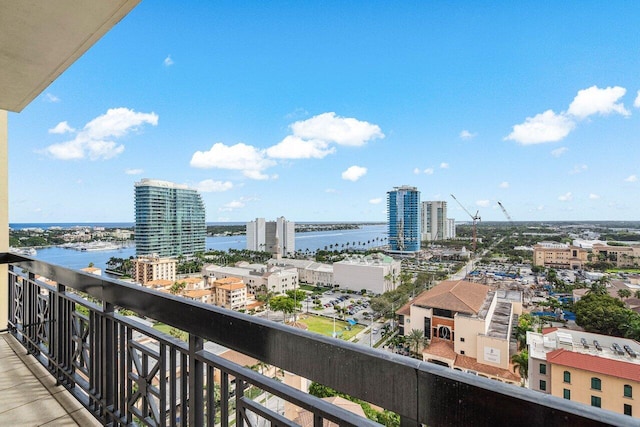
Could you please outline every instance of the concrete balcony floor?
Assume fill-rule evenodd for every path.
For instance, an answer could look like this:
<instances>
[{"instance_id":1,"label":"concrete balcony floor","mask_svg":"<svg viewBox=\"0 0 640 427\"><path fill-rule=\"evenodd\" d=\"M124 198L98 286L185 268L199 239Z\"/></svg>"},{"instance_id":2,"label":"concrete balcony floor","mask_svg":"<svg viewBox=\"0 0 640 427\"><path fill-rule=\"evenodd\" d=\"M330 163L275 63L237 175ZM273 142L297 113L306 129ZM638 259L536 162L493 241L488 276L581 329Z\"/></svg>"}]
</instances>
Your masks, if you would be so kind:
<instances>
[{"instance_id":1,"label":"concrete balcony floor","mask_svg":"<svg viewBox=\"0 0 640 427\"><path fill-rule=\"evenodd\" d=\"M25 349L11 334L3 333L0 338L0 424L10 426L98 426L102 425L62 386L56 386L55 380L33 356L27 354Z\"/></svg>"}]
</instances>

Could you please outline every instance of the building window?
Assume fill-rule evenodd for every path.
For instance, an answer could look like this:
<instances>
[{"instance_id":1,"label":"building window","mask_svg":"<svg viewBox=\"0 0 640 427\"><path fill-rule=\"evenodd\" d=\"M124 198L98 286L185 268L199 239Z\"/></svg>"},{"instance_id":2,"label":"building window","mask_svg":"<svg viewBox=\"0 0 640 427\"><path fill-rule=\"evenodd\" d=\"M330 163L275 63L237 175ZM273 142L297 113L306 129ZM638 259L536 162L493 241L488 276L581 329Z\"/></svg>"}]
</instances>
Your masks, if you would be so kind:
<instances>
[{"instance_id":1,"label":"building window","mask_svg":"<svg viewBox=\"0 0 640 427\"><path fill-rule=\"evenodd\" d=\"M463 350L461 350L460 353L461 355L465 355L465 351Z\"/></svg>"},{"instance_id":2,"label":"building window","mask_svg":"<svg viewBox=\"0 0 640 427\"><path fill-rule=\"evenodd\" d=\"M628 404L624 404L624 415L632 416L632 406Z\"/></svg>"},{"instance_id":3,"label":"building window","mask_svg":"<svg viewBox=\"0 0 640 427\"><path fill-rule=\"evenodd\" d=\"M564 371L563 378L564 383L571 383L571 372L567 371Z\"/></svg>"},{"instance_id":4,"label":"building window","mask_svg":"<svg viewBox=\"0 0 640 427\"><path fill-rule=\"evenodd\" d=\"M563 395L564 399L570 400L571 398L571 390L569 389L563 389Z\"/></svg>"},{"instance_id":5,"label":"building window","mask_svg":"<svg viewBox=\"0 0 640 427\"><path fill-rule=\"evenodd\" d=\"M596 377L592 377L591 380L591 389L596 390L601 390L601 381L600 379Z\"/></svg>"},{"instance_id":6,"label":"building window","mask_svg":"<svg viewBox=\"0 0 640 427\"><path fill-rule=\"evenodd\" d=\"M460 342L465 342L465 338L461 337L460 338Z\"/></svg>"},{"instance_id":7,"label":"building window","mask_svg":"<svg viewBox=\"0 0 640 427\"><path fill-rule=\"evenodd\" d=\"M546 391L546 381L544 380L540 380L539 383L539 389L542 391Z\"/></svg>"},{"instance_id":8,"label":"building window","mask_svg":"<svg viewBox=\"0 0 640 427\"><path fill-rule=\"evenodd\" d=\"M591 396L591 406L597 407L600 408L601 406L601 398L597 396Z\"/></svg>"},{"instance_id":9,"label":"building window","mask_svg":"<svg viewBox=\"0 0 640 427\"><path fill-rule=\"evenodd\" d=\"M632 386L627 384L625 384L624 387L624 397L632 398Z\"/></svg>"},{"instance_id":10,"label":"building window","mask_svg":"<svg viewBox=\"0 0 640 427\"><path fill-rule=\"evenodd\" d=\"M540 364L539 367L539 373L543 375L546 375L546 364Z\"/></svg>"}]
</instances>

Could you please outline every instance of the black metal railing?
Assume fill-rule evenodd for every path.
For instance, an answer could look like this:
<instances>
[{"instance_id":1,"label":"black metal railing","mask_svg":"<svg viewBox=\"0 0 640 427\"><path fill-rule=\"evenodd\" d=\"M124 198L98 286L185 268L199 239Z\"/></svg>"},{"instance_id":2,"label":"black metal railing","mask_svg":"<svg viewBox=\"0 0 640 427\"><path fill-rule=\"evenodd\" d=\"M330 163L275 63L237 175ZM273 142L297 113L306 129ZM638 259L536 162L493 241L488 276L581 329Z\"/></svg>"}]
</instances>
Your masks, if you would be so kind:
<instances>
[{"instance_id":1,"label":"black metal railing","mask_svg":"<svg viewBox=\"0 0 640 427\"><path fill-rule=\"evenodd\" d=\"M545 426L563 425L631 425L634 420L628 417L386 352L311 333L266 320L147 289L142 287L65 268L13 254L0 254L0 263L9 263L9 327L18 340L104 425L196 426L298 425L283 415L284 407L310 412L316 426L323 426L323 419L347 426L378 425L371 421L217 355L210 343L215 343L286 371L317 382L399 414L402 426L510 425L516 423ZM118 313L120 307L187 333L186 342ZM50 279L53 285L37 279L37 274Z\"/></svg>"}]
</instances>

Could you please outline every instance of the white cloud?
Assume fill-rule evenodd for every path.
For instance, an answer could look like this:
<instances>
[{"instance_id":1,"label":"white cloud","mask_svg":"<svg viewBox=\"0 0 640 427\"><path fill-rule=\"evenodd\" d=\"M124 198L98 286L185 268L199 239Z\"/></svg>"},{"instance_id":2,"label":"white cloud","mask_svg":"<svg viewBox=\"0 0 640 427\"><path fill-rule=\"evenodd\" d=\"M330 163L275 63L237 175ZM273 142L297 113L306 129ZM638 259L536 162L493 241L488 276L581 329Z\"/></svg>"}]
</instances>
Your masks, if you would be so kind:
<instances>
[{"instance_id":1,"label":"white cloud","mask_svg":"<svg viewBox=\"0 0 640 427\"><path fill-rule=\"evenodd\" d=\"M341 174L342 178L342 179L352 181L354 182L358 180L362 177L367 173L367 168L353 165L355 166L350 167Z\"/></svg>"},{"instance_id":2,"label":"white cloud","mask_svg":"<svg viewBox=\"0 0 640 427\"><path fill-rule=\"evenodd\" d=\"M222 192L227 191L233 188L233 183L229 181L215 181L211 179L207 179L198 183L196 186L197 190L204 193L213 192Z\"/></svg>"},{"instance_id":3,"label":"white cloud","mask_svg":"<svg viewBox=\"0 0 640 427\"><path fill-rule=\"evenodd\" d=\"M440 164L440 168L443 169L447 169L449 168L449 164L445 162L443 162Z\"/></svg>"},{"instance_id":4,"label":"white cloud","mask_svg":"<svg viewBox=\"0 0 640 427\"><path fill-rule=\"evenodd\" d=\"M196 168L216 168L232 170L240 170L247 178L262 180L270 178L262 172L266 169L275 165L276 162L265 157L264 151L260 150L255 147L241 143L236 144L232 146L228 146L222 143L215 143L208 152L198 151L193 154L190 165Z\"/></svg>"},{"instance_id":5,"label":"white cloud","mask_svg":"<svg viewBox=\"0 0 640 427\"><path fill-rule=\"evenodd\" d=\"M428 175L432 175L434 173L434 169L432 168L426 168L428 169L424 169L423 173Z\"/></svg>"},{"instance_id":6,"label":"white cloud","mask_svg":"<svg viewBox=\"0 0 640 427\"><path fill-rule=\"evenodd\" d=\"M551 151L552 156L557 157L559 157L565 153L569 150L567 147L561 147Z\"/></svg>"},{"instance_id":7,"label":"white cloud","mask_svg":"<svg viewBox=\"0 0 640 427\"><path fill-rule=\"evenodd\" d=\"M509 188L510 184L508 183L510 182L504 181L499 184L499 188L503 188L504 189Z\"/></svg>"},{"instance_id":8,"label":"white cloud","mask_svg":"<svg viewBox=\"0 0 640 427\"><path fill-rule=\"evenodd\" d=\"M417 175L421 173L421 170L418 168L414 168L413 173Z\"/></svg>"},{"instance_id":9,"label":"white cloud","mask_svg":"<svg viewBox=\"0 0 640 427\"><path fill-rule=\"evenodd\" d=\"M75 132L75 129L70 126L67 121L63 121L63 122L58 123L55 127L48 130L49 133L54 134L62 134L71 132Z\"/></svg>"},{"instance_id":10,"label":"white cloud","mask_svg":"<svg viewBox=\"0 0 640 427\"><path fill-rule=\"evenodd\" d=\"M490 205L490 201L488 200L477 200L476 203L477 206L482 207L489 207Z\"/></svg>"},{"instance_id":11,"label":"white cloud","mask_svg":"<svg viewBox=\"0 0 640 427\"><path fill-rule=\"evenodd\" d=\"M51 103L56 103L60 102L60 98L51 93L46 93L46 95L45 96L47 101Z\"/></svg>"},{"instance_id":12,"label":"white cloud","mask_svg":"<svg viewBox=\"0 0 640 427\"><path fill-rule=\"evenodd\" d=\"M563 201L571 201L573 198L573 196L571 192L568 192L563 195L558 196L558 200Z\"/></svg>"},{"instance_id":13,"label":"white cloud","mask_svg":"<svg viewBox=\"0 0 640 427\"><path fill-rule=\"evenodd\" d=\"M637 182L638 179L636 175L631 175L624 179L625 182Z\"/></svg>"},{"instance_id":14,"label":"white cloud","mask_svg":"<svg viewBox=\"0 0 640 427\"><path fill-rule=\"evenodd\" d=\"M477 133L473 133L467 130L462 130L459 135L460 138L466 140L475 138L477 135Z\"/></svg>"},{"instance_id":15,"label":"white cloud","mask_svg":"<svg viewBox=\"0 0 640 427\"><path fill-rule=\"evenodd\" d=\"M382 198L373 198L375 199L370 199L369 202L371 204L380 204L382 202Z\"/></svg>"},{"instance_id":16,"label":"white cloud","mask_svg":"<svg viewBox=\"0 0 640 427\"><path fill-rule=\"evenodd\" d=\"M279 143L267 149L266 153L270 158L287 159L305 159L312 158L321 159L330 154L332 154L336 151L334 147L329 148L327 142L320 140L306 140L294 135L290 135L286 137Z\"/></svg>"},{"instance_id":17,"label":"white cloud","mask_svg":"<svg viewBox=\"0 0 640 427\"><path fill-rule=\"evenodd\" d=\"M225 204L220 208L218 210L222 212L229 211L245 207L245 203L243 201L239 200L235 200Z\"/></svg>"},{"instance_id":18,"label":"white cloud","mask_svg":"<svg viewBox=\"0 0 640 427\"><path fill-rule=\"evenodd\" d=\"M563 114L557 114L551 110L548 110L543 113L527 118L524 123L513 126L513 131L505 139L515 141L523 145L527 145L534 144L557 141L562 139L568 135L575 127L575 123Z\"/></svg>"},{"instance_id":19,"label":"white cloud","mask_svg":"<svg viewBox=\"0 0 640 427\"><path fill-rule=\"evenodd\" d=\"M92 160L113 158L124 151L124 145L118 144L107 139L124 137L130 132L138 130L142 124L149 124L156 126L158 122L158 116L154 113L139 113L127 108L115 108L108 110L106 114L97 117L86 124L82 130L77 132L76 137L72 140L48 146L44 151L54 157L61 160L78 159L88 157ZM67 129L59 124L54 129L62 130Z\"/></svg>"},{"instance_id":20,"label":"white cloud","mask_svg":"<svg viewBox=\"0 0 640 427\"><path fill-rule=\"evenodd\" d=\"M640 89L637 93L636 97L634 101L634 107L639 108L640 108Z\"/></svg>"},{"instance_id":21,"label":"white cloud","mask_svg":"<svg viewBox=\"0 0 640 427\"><path fill-rule=\"evenodd\" d=\"M630 111L626 110L622 103L616 102L625 95L626 89L618 86L601 89L596 86L578 91L578 93L569 107L567 113L580 119L583 119L594 114L607 115L614 112L626 116L630 115Z\"/></svg>"},{"instance_id":22,"label":"white cloud","mask_svg":"<svg viewBox=\"0 0 640 427\"><path fill-rule=\"evenodd\" d=\"M571 171L569 171L569 174L578 174L587 170L588 168L588 166L584 164L580 165L575 165Z\"/></svg>"},{"instance_id":23,"label":"white cloud","mask_svg":"<svg viewBox=\"0 0 640 427\"><path fill-rule=\"evenodd\" d=\"M594 193L590 193L588 197L591 200L596 200L600 198L600 196Z\"/></svg>"},{"instance_id":24,"label":"white cloud","mask_svg":"<svg viewBox=\"0 0 640 427\"><path fill-rule=\"evenodd\" d=\"M125 172L125 174L130 175L139 175L143 173L144 172L143 169L126 169Z\"/></svg>"},{"instance_id":25,"label":"white cloud","mask_svg":"<svg viewBox=\"0 0 640 427\"><path fill-rule=\"evenodd\" d=\"M174 62L171 57L171 55L169 55L164 59L163 64L168 67L174 64Z\"/></svg>"},{"instance_id":26,"label":"white cloud","mask_svg":"<svg viewBox=\"0 0 640 427\"><path fill-rule=\"evenodd\" d=\"M333 112L328 112L313 117L306 120L293 123L290 127L294 135L302 139L309 140L319 140L329 142L333 142L340 145L357 146L365 145L371 139L385 138L379 126L364 121L360 121L354 118L346 118L338 116Z\"/></svg>"}]
</instances>

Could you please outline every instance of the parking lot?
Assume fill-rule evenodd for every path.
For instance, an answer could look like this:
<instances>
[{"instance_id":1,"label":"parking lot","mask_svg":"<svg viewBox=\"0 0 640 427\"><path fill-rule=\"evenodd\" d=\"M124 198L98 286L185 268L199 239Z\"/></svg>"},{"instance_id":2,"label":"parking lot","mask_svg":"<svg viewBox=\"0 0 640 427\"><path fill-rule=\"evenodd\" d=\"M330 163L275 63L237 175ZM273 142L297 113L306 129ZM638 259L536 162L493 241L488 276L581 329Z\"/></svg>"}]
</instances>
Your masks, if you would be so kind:
<instances>
[{"instance_id":1,"label":"parking lot","mask_svg":"<svg viewBox=\"0 0 640 427\"><path fill-rule=\"evenodd\" d=\"M341 311L344 311L345 318L349 318L353 319L357 322L367 324L372 321L372 311L370 305L369 297L363 295L343 293L339 291L328 291L322 294L309 296L303 303L302 310L327 316L334 316L339 317ZM316 299L320 303L315 303Z\"/></svg>"}]
</instances>

